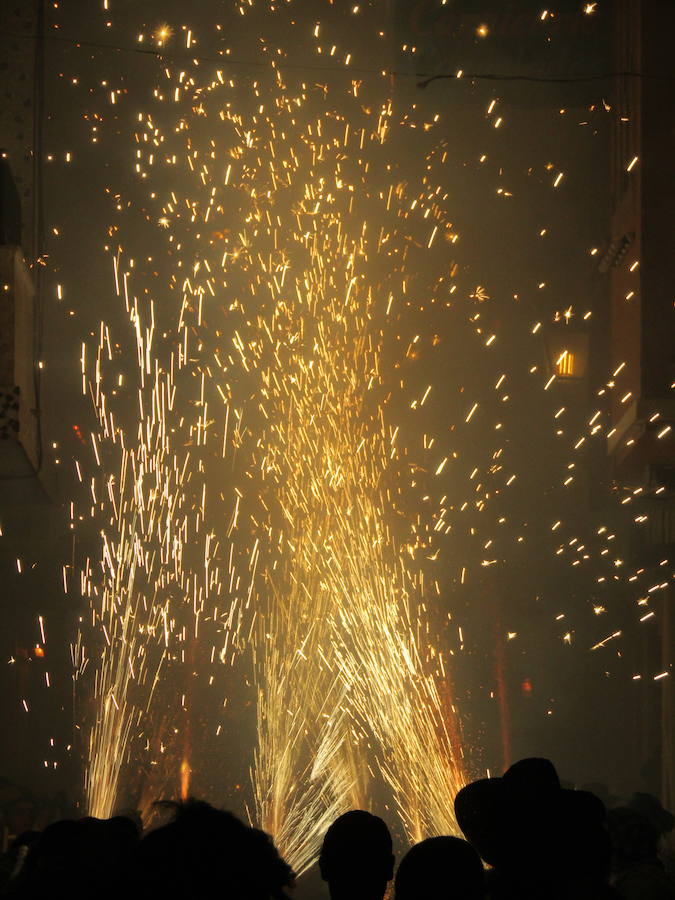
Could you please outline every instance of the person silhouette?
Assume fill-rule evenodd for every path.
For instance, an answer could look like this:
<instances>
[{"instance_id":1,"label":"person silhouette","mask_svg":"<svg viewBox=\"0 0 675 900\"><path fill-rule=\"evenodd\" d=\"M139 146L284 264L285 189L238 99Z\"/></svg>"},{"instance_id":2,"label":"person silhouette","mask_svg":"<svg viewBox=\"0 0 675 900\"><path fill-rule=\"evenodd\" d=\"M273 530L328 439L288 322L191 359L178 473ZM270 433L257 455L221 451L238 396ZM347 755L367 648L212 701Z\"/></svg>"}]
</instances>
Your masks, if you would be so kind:
<instances>
[{"instance_id":1,"label":"person silhouette","mask_svg":"<svg viewBox=\"0 0 675 900\"><path fill-rule=\"evenodd\" d=\"M328 884L331 900L382 900L389 882L393 878L394 860L390 831L382 819L362 810L352 810L342 815L330 826L325 835L319 859L319 867L322 879Z\"/></svg>"},{"instance_id":2,"label":"person silhouette","mask_svg":"<svg viewBox=\"0 0 675 900\"><path fill-rule=\"evenodd\" d=\"M661 835L658 822L652 814L652 821L633 805L611 809L608 815L610 832L612 840L612 881L619 895L626 900L675 900L675 882L669 877L659 856L659 843ZM670 824L667 818L668 811L663 809L657 799L653 798L657 802L646 801L647 810L659 815L656 803L667 816L661 818L666 827Z\"/></svg>"},{"instance_id":3,"label":"person silhouette","mask_svg":"<svg viewBox=\"0 0 675 900\"><path fill-rule=\"evenodd\" d=\"M608 885L610 854L609 836L605 824L605 811L601 801L588 792L566 789L561 786L555 767L548 759L528 758L515 763L500 778L482 779L462 788L455 799L455 811L458 823L465 836L492 868L488 875L488 890L494 898L573 898L614 896Z\"/></svg>"},{"instance_id":4,"label":"person silhouette","mask_svg":"<svg viewBox=\"0 0 675 900\"><path fill-rule=\"evenodd\" d=\"M483 866L476 850L464 840L450 836L441 836L427 839L413 846L401 860L395 878L395 900L481 900L485 895L485 880Z\"/></svg>"},{"instance_id":5,"label":"person silhouette","mask_svg":"<svg viewBox=\"0 0 675 900\"><path fill-rule=\"evenodd\" d=\"M182 803L166 803L160 804L174 812L174 820L148 834L140 842L136 855L133 887L137 898L161 897L165 900L205 900L218 897L231 897L240 900L268 900L286 897L285 888L294 885L294 873L279 855L271 839L266 833L246 825L231 813L216 809L204 801L189 800Z\"/></svg>"}]
</instances>

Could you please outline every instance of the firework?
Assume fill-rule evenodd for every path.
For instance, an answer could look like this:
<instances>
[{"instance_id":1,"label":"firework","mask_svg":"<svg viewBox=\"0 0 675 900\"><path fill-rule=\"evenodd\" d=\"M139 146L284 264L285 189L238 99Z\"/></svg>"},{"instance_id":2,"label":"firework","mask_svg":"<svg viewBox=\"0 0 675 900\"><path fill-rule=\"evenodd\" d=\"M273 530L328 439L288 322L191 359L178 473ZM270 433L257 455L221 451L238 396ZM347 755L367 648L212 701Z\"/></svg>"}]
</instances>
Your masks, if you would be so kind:
<instances>
[{"instance_id":1,"label":"firework","mask_svg":"<svg viewBox=\"0 0 675 900\"><path fill-rule=\"evenodd\" d=\"M358 37L327 39L331 28L309 19L302 4L296 18L319 69L260 34L276 27L278 9L241 5L243 62L220 44L215 55L194 56L198 29L162 24L150 35L159 54L150 89L134 117L132 169L138 184L126 196L111 189L116 217L108 230L120 309L82 352L83 384L96 410L90 508L101 550L84 564L80 583L91 608L83 629L89 666L78 643L78 680L94 679L89 734L87 787L90 812L107 816L126 782L141 781L147 802L169 788L186 796L199 776L197 725L219 737L221 709L249 689L258 718L246 765L252 776L251 818L271 833L297 872L311 864L327 823L349 806L369 806L384 783L410 840L455 830L450 801L467 776L451 681L454 651L464 645L460 611L475 590L484 621L492 618L493 572L519 565L523 545L537 564L583 567L592 555L600 568L582 583L615 583L621 560L611 549L611 527L586 537L574 527L576 466L592 439L607 437L601 409L568 425L572 404L555 396L560 381L573 372L573 354L565 342L552 351L541 342L549 319L562 327L591 314L568 306L532 316L519 293L494 289L495 279L463 261L457 185L468 171L489 181L496 203L510 203L516 191L480 145L458 176L450 142L453 127L396 88L376 52L366 73L353 73ZM492 141L509 133L506 105L490 96L484 123ZM569 176L548 162L540 175L548 193L564 194ZM540 445L565 447L541 464L527 445L546 433ZM574 629L557 609L550 614L567 645ZM599 650L622 633L610 628L588 645ZM539 297L548 289L543 277L523 292ZM533 524L531 494L547 497ZM616 389L618 369L598 394ZM111 91L109 103L123 104L122 91ZM593 617L606 610L593 594ZM444 574L434 565L444 549Z\"/></svg>"}]
</instances>

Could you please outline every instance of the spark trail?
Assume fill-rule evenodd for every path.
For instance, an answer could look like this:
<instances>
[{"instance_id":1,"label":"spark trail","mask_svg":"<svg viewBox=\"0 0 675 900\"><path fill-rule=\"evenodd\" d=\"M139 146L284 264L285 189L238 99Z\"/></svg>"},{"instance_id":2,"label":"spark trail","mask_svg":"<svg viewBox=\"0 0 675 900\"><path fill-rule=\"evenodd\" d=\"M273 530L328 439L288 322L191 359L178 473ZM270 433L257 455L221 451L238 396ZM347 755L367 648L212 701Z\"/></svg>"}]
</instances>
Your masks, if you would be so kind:
<instances>
[{"instance_id":1,"label":"spark trail","mask_svg":"<svg viewBox=\"0 0 675 900\"><path fill-rule=\"evenodd\" d=\"M264 427L257 442L261 493L269 510L268 543L276 530L281 557L265 569L266 597L256 658L259 705L259 747L253 774L258 818L275 836L295 868L303 869L316 850L323 820L316 816L316 803L330 799L326 819L336 816L367 763L365 750L349 755L351 776L333 785L334 755L340 751L337 730L342 722L342 742L370 733L379 750L383 775L396 794L399 810L411 838L454 828L443 797L452 796L462 783L461 750L450 739L434 679L417 644L422 595L418 573L410 574L389 522L396 517L396 495L401 489L399 462L387 436L380 369L387 306L392 295L404 292L405 271L387 272L385 244L400 244L392 226L404 191L393 205L387 136L392 110L387 102L359 128L331 105L317 115L325 101L322 91L306 91L292 104L278 75L277 114L242 129L251 139L239 162L245 177L242 193L256 199L246 219L253 224L236 251L247 267L251 292L263 298L249 340L238 345L244 362L260 371ZM358 110L356 87L350 97Z\"/></svg>"},{"instance_id":2,"label":"spark trail","mask_svg":"<svg viewBox=\"0 0 675 900\"><path fill-rule=\"evenodd\" d=\"M515 588L540 597L529 576L533 560L546 572L541 584L572 574L590 620L588 647L599 651L622 632L601 626L610 590L635 590L641 616L652 592L666 586L642 568L620 580L613 527L579 525L580 474L588 446L612 433L601 404L621 383L623 362L597 391L598 410L579 416L581 401L556 398L562 354L547 361L541 335L592 311L542 300L547 282L535 276L528 245L522 271L505 274L496 248L486 247L478 267L459 242L458 183L470 176L487 193L476 207L479 219L526 190L561 194L567 183L548 161L527 160L527 178L505 163L506 105L490 94L477 116L476 145L453 140L455 124L396 95L374 52L364 75L349 70L352 53L368 56L352 25L334 27L314 22L309 4L250 3L237 7L239 63L229 57L220 22L209 33L216 49L195 57L196 28L161 28L155 38L160 57L133 126L133 191L115 196L117 217L109 232L123 249L125 352L119 351L103 325L88 381L97 413L92 515L100 527L100 561L85 565L81 584L91 606L87 648L96 647L96 711L89 749L89 808L100 816L112 808L126 773L154 765L158 784L199 769L186 721L175 739L161 722L175 712L192 717L191 678L219 693L218 706L229 702L234 659L251 666L257 707L257 735L251 750L254 815L299 872L311 862L326 824L348 805L367 806L385 781L410 839L454 829L447 803L465 778L451 679L454 632L438 637L439 621L478 596L478 622L492 621L490 572L528 571ZM558 608L545 611L567 647L576 632ZM291 23L303 36L292 50L277 45ZM450 541L440 588L430 564ZM374 7L365 31L374 39L386 31ZM119 87L109 92L118 116L126 97ZM548 197L540 206L553 221L559 210ZM139 265L136 244L153 255ZM141 301L127 298L132 280ZM211 708L207 724L222 730Z\"/></svg>"},{"instance_id":3,"label":"spark trail","mask_svg":"<svg viewBox=\"0 0 675 900\"><path fill-rule=\"evenodd\" d=\"M153 328L144 329L137 303L127 303L129 322L135 336L138 362L138 403L136 427L127 434L120 426L103 386L105 382L104 368L114 360L108 327L102 325L93 374L88 385L98 417L99 434L93 438L95 452L100 441L106 450L105 490L109 507L109 519L101 527L102 558L100 575L89 566L83 574L83 588L91 603L92 626L103 633L105 639L96 669L94 699L97 709L89 740L89 761L86 784L89 813L104 818L112 814L119 787L120 774L127 757L132 729L138 725L138 717L148 710L167 652L172 613L169 600L173 582L180 585L182 549L187 533L179 524L183 483L189 476L189 453L181 458L171 451L165 416L172 403L172 385L167 373L151 362ZM106 468L112 464L111 456L116 457L117 471ZM83 349L83 381L87 376Z\"/></svg>"},{"instance_id":4,"label":"spark trail","mask_svg":"<svg viewBox=\"0 0 675 900\"><path fill-rule=\"evenodd\" d=\"M81 588L91 607L84 648L94 669L93 721L89 731L85 788L90 815L110 817L119 798L122 773L133 782L137 776L125 769L130 761L137 766L144 754L150 766L151 743L158 743L174 762L179 749L171 746L175 728L162 737L157 730L161 719L156 713L157 696L167 700L160 683L162 670L170 666L176 679L186 662L185 645L208 629L199 620L215 614L211 595L219 595L218 543L205 523L206 507L200 451L205 442L203 422L204 404L195 398L199 411L197 418L186 422L175 406L177 392L175 378L186 363L182 347L157 347L154 302L141 303L131 292L129 273L119 274L119 257L114 259L117 294L124 299L128 333L135 344L137 368L128 370L108 326L101 322L93 366L88 370L85 345L82 354L83 390L89 392L99 424L92 436L93 451L102 471L91 479L92 515L99 523L101 556L96 567L88 558L81 574ZM223 628L227 635L235 619L236 599L232 599ZM167 773L162 770L156 789L167 788Z\"/></svg>"},{"instance_id":5,"label":"spark trail","mask_svg":"<svg viewBox=\"0 0 675 900\"><path fill-rule=\"evenodd\" d=\"M389 140L394 111L390 100L366 103L355 80L335 92L296 79L290 86L274 62L241 94L241 87L218 71L213 80L167 69L159 97L185 95L191 111L170 125L158 111L140 117L138 174L148 176L158 147L168 160L186 160L189 178L182 200L172 190L156 215L173 249L180 250L181 321L188 321L196 344L192 365L238 411L236 512L229 529L260 575L247 601L258 706L258 743L252 772L257 821L274 835L283 853L299 872L311 862L326 823L356 799L367 805L367 783L374 773L374 760L395 795L404 826L412 838L453 828L447 805L432 799L451 796L463 782L461 752L451 710L442 705L435 681L439 674L424 613L424 581L414 557L421 544L397 506L405 473L386 414L392 389L382 373L382 355L393 302L406 293L405 257L411 234L429 232L427 206L415 203L395 174Z\"/></svg>"}]
</instances>

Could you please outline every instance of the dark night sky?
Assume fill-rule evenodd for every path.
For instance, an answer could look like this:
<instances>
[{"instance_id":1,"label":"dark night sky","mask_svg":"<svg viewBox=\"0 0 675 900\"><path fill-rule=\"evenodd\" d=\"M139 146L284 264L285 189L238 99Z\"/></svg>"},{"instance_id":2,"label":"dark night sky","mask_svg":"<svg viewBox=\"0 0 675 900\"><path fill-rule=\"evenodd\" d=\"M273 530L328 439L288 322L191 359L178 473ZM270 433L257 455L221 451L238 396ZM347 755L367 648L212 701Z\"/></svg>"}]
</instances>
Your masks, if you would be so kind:
<instances>
[{"instance_id":1,"label":"dark night sky","mask_svg":"<svg viewBox=\"0 0 675 900\"><path fill-rule=\"evenodd\" d=\"M151 33L166 22L174 31L165 65L192 67L182 25L192 28L204 71L216 68L224 45L232 48L225 72L242 83L241 104L266 61L260 38L287 49L288 79L324 80L338 96L347 80L341 67L317 56L310 28L321 19L329 43L350 49L366 98L375 103L385 83L375 71L382 66L396 70L394 97L401 114L413 103L418 121L441 115L431 138L400 128L391 149L402 178L414 179L424 166L419 153L434 145L448 151L443 184L458 244L437 246L426 264L424 254L412 251L414 292L384 344L391 385L397 360L407 385L389 404L389 419L399 424L415 460L415 438L426 431L457 456L433 483L434 495L446 494L455 507L453 532L442 540L434 574L443 588L432 620L448 647L457 647L457 624L463 626L465 649L455 657L453 680L471 763L477 772L500 765L499 719L496 704L495 648L509 631L518 635L505 643L505 679L511 702L513 755L553 755L563 776L581 782L605 778L608 751L621 727L621 699L631 686L638 625L631 590L623 583L600 589L595 579L606 568L596 530L615 514L597 500L595 486L605 478L602 443L575 457L569 444L598 406L594 394L607 378L602 339L607 325L602 288L590 250L606 240L608 214L609 80L552 83L546 78L604 73L611 68L608 2L587 16L580 2L559 2L554 16L542 21L540 4L454 1L442 8L431 2L365 3L358 28L346 7L304 0L271 16L261 5L243 18L234 3L144 2L110 0L110 11L82 3L54 3L49 11L46 47L45 216L49 262L45 279L43 430L59 447L49 454L47 479L62 502L83 495L75 476L73 457L90 466L90 449L79 442L74 425L86 436L94 421L89 401L80 394L79 350L105 320L115 334L125 334L123 310L113 290L111 257L103 248L120 239L132 256L154 258L141 272L144 284L165 284L164 235L146 224L147 191L134 174L136 116L151 107L164 63L154 54L136 51L152 44ZM228 679L233 692L221 744L205 743L197 787L235 805L233 782L245 780L248 762L239 745L252 741L251 690L244 660ZM547 366L546 343L554 313L573 306L575 326L589 335L591 351L588 379L541 391ZM456 264L458 290L451 303L427 303L436 270ZM461 503L475 500L474 466L491 494L490 527L476 510L459 515ZM434 474L426 470L401 505L417 516ZM621 657L611 648L591 654L589 648L612 631L628 626ZM97 532L85 523L78 527L79 556L97 552ZM504 447L498 464L518 475L511 492L496 487L503 476L491 471L497 447ZM558 556L556 547L575 538L593 553L589 563L573 566L574 543ZM607 713L607 729L577 740L600 707ZM632 788L638 775L617 765L607 776ZM206 732L214 714L212 701L203 699L198 727ZM419 86L420 75L453 74L461 68L467 75ZM413 413L408 403L434 384L429 404ZM422 335L415 361L401 358L416 333ZM482 406L471 428L464 427L465 414L477 398ZM563 435L557 435L553 412L567 406ZM561 487L573 457L578 467L572 488ZM494 354L485 353L485 337L499 334ZM502 371L510 375L503 392L493 389ZM79 612L73 590L65 620ZM560 536L550 533L556 518L566 521ZM169 176L157 179L158 190L171 191ZM480 285L490 298L482 302L471 296ZM540 335L530 333L537 320L547 323ZM494 568L480 566L486 556L500 561ZM112 241L107 231L112 223L121 228ZM557 172L565 173L559 188L552 188ZM591 324L580 324L585 311L592 311ZM608 614L595 615L596 605L607 605ZM496 438L494 424L501 419L505 427ZM534 687L531 696L521 688L528 679ZM460 585L463 566L471 576Z\"/></svg>"}]
</instances>

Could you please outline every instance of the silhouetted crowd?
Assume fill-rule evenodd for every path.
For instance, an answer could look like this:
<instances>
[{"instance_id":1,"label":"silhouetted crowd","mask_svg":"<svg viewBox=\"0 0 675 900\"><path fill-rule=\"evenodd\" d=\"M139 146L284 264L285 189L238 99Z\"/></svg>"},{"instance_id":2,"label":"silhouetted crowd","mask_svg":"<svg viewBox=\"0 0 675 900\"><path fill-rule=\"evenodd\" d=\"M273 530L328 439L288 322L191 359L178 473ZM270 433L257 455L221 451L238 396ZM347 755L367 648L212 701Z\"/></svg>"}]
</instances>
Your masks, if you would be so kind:
<instances>
[{"instance_id":1,"label":"silhouetted crowd","mask_svg":"<svg viewBox=\"0 0 675 900\"><path fill-rule=\"evenodd\" d=\"M391 833L382 818L357 809L338 817L325 834L318 863L325 898L341 900L457 900L610 900L675 900L675 883L671 877L666 846L675 818L650 794L635 794L624 806L608 805L592 792L564 788L551 761L533 758L514 763L501 778L479 779L460 790L454 801L455 817L465 839L454 836L431 837L411 847L396 866ZM267 834L202 801L156 804L170 821L144 833L139 815L132 811L104 820L94 818L62 819L42 828L11 835L10 828L26 822L17 814L16 801L2 810L6 851L0 859L0 894L18 898L160 898L164 900L270 900L309 896Z\"/></svg>"}]
</instances>

